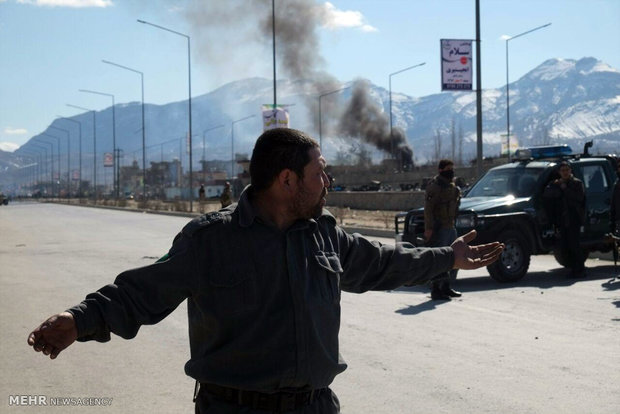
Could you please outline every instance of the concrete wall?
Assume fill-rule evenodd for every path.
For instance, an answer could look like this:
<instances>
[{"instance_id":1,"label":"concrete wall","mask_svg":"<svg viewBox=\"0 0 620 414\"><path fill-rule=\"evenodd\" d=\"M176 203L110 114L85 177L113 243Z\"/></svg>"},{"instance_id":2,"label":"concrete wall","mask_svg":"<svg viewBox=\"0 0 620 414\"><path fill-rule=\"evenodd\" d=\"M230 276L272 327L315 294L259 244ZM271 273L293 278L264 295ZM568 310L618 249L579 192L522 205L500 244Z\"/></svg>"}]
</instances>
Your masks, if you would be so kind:
<instances>
[{"instance_id":1,"label":"concrete wall","mask_svg":"<svg viewBox=\"0 0 620 414\"><path fill-rule=\"evenodd\" d=\"M379 210L406 211L413 208L422 207L424 202L424 191L406 191L402 192L398 191L378 192L353 192L346 191L342 192L329 192L327 199L327 208L332 207L348 207L352 209Z\"/></svg>"}]
</instances>

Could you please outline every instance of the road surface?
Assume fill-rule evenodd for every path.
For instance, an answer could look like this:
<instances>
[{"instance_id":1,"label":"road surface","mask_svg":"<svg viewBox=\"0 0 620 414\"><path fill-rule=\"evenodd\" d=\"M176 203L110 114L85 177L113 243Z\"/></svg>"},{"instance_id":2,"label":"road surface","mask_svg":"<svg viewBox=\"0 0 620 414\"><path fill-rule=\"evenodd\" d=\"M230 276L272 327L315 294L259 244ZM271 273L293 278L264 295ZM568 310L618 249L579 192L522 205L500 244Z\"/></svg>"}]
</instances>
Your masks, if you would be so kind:
<instances>
[{"instance_id":1,"label":"road surface","mask_svg":"<svg viewBox=\"0 0 620 414\"><path fill-rule=\"evenodd\" d=\"M620 413L620 281L614 281L613 262L588 259L589 277L580 281L568 280L550 255L532 258L531 272L517 284L499 284L490 279L485 270L461 272L455 286L464 296L450 302L432 302L424 287L403 288L397 291L342 295L341 353L350 367L332 383L345 414L372 413ZM0 207L0 233L1 387L0 413L92 412L111 413L193 413L192 395L194 382L185 375L182 367L189 357L185 303L158 325L142 327L136 338L128 341L114 336L109 343L75 343L54 361L32 351L26 344L27 335L40 321L81 301L85 295L110 282L122 270L150 263L165 253L187 218L52 204L16 203ZM50 405L71 404L60 408Z\"/></svg>"}]
</instances>

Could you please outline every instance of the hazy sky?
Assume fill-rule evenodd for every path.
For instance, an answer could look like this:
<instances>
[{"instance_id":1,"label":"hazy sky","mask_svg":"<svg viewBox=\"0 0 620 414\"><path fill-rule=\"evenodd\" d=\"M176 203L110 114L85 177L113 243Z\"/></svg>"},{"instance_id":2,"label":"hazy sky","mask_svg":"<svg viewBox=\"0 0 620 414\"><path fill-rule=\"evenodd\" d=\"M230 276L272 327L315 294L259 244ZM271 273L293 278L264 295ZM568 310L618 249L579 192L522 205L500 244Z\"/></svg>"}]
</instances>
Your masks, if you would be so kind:
<instances>
[{"instance_id":1,"label":"hazy sky","mask_svg":"<svg viewBox=\"0 0 620 414\"><path fill-rule=\"evenodd\" d=\"M143 72L145 102L159 104L188 99L186 38L137 22L141 19L191 36L192 96L200 96L232 81L249 77L272 78L272 37L258 30L260 15L271 14L270 0L0 0L0 149L12 151L43 130L58 116L72 116L82 111L65 105L69 104L100 110L111 105L111 98L77 91L82 88L112 94L117 104L141 100L140 77L135 73L102 63L102 58ZM300 4L316 12L317 27L302 18L294 27L303 40L307 40L306 31L316 35L317 45L308 63L343 82L361 77L387 89L389 74L422 62L426 65L392 76L392 91L418 97L440 92L440 38L475 39L475 0L336 0L328 1L275 0L276 8ZM506 82L506 36L513 36L548 23L552 25L510 41L510 81L513 82L549 58L579 59L583 57L594 57L620 70L620 0L480 0L481 22L482 88L504 87ZM277 59L278 78L288 78L281 61Z\"/></svg>"}]
</instances>

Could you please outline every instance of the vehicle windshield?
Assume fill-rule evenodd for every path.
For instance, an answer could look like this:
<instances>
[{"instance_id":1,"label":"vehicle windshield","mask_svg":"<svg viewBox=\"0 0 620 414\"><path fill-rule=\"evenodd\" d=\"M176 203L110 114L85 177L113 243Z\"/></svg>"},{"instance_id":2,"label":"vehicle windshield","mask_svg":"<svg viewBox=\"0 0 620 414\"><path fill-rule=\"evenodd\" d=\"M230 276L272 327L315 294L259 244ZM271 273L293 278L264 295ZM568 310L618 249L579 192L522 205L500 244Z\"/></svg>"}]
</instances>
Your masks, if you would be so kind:
<instances>
[{"instance_id":1,"label":"vehicle windshield","mask_svg":"<svg viewBox=\"0 0 620 414\"><path fill-rule=\"evenodd\" d=\"M545 170L542 168L501 168L503 169L492 170L486 173L479 182L474 185L467 194L466 198L475 197L501 197L509 195L516 197L528 197L532 196L540 175Z\"/></svg>"}]
</instances>

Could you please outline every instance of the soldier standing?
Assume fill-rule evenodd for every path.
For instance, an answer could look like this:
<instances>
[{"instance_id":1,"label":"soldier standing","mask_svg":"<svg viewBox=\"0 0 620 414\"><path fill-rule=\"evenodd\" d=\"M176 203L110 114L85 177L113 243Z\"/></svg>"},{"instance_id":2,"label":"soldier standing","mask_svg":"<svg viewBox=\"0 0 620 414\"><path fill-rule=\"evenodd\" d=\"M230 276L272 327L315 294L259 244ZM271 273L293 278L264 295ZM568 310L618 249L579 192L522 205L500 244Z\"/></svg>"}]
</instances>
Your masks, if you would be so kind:
<instances>
[{"instance_id":1,"label":"soldier standing","mask_svg":"<svg viewBox=\"0 0 620 414\"><path fill-rule=\"evenodd\" d=\"M610 210L610 228L612 233L614 234L618 231L620 231L620 158L618 158L616 171L618 178L614 186L611 203Z\"/></svg>"},{"instance_id":2,"label":"soldier standing","mask_svg":"<svg viewBox=\"0 0 620 414\"><path fill-rule=\"evenodd\" d=\"M230 183L226 181L225 186L225 187L220 197L221 207L223 208L227 207L232 204L231 193Z\"/></svg>"},{"instance_id":3,"label":"soldier standing","mask_svg":"<svg viewBox=\"0 0 620 414\"><path fill-rule=\"evenodd\" d=\"M560 248L571 270L570 277L577 278L585 276L584 257L579 242L580 230L585 221L585 192L583 182L573 176L570 164L566 161L562 161L559 165L560 178L555 180L548 184L543 195L552 205L552 221L560 233Z\"/></svg>"},{"instance_id":4,"label":"soldier standing","mask_svg":"<svg viewBox=\"0 0 620 414\"><path fill-rule=\"evenodd\" d=\"M454 164L452 160L442 158L438 165L438 175L433 178L426 188L425 205L424 209L425 225L424 236L428 246L438 247L450 245L457 237L455 221L460 201L460 190L454 183ZM445 277L436 279L431 282L431 299L436 300L448 300L452 297L460 297L461 293L451 288L450 281L456 279L457 269L446 272Z\"/></svg>"}]
</instances>

